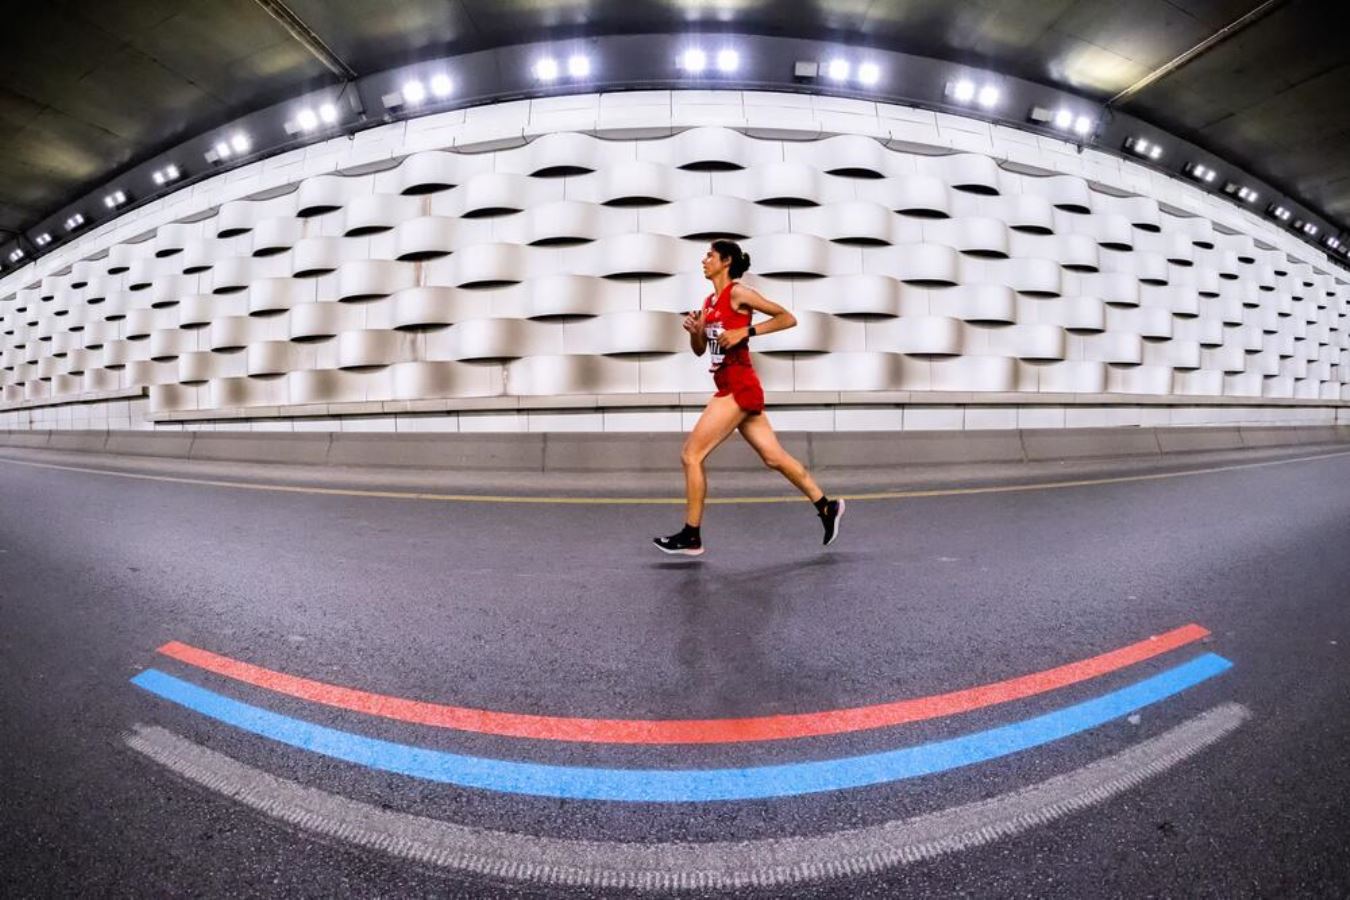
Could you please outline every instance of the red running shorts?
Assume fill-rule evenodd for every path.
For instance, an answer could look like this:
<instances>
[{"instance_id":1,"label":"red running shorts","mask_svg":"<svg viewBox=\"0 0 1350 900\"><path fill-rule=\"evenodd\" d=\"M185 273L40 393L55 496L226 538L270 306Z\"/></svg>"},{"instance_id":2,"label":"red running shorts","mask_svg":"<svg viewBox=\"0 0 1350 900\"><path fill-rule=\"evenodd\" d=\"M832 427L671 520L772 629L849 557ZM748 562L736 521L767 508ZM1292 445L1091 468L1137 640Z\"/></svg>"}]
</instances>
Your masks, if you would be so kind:
<instances>
[{"instance_id":1,"label":"red running shorts","mask_svg":"<svg viewBox=\"0 0 1350 900\"><path fill-rule=\"evenodd\" d=\"M732 395L740 408L748 413L755 414L763 413L764 407L764 396L761 384L752 366L731 364L722 366L713 372L714 380L717 390L715 396L720 397Z\"/></svg>"}]
</instances>

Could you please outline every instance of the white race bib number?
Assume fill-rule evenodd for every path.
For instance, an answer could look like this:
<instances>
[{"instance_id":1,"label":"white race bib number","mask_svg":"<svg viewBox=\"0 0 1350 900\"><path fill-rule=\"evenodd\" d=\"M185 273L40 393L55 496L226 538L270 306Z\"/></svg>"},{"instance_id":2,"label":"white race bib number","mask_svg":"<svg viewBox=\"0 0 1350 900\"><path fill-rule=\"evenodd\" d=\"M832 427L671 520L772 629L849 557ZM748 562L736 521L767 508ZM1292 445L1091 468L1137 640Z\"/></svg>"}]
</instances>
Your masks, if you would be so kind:
<instances>
[{"instance_id":1,"label":"white race bib number","mask_svg":"<svg viewBox=\"0 0 1350 900\"><path fill-rule=\"evenodd\" d=\"M725 356L725 352L716 339L724 330L721 322L705 325L705 334L710 352L710 372L718 369L723 363Z\"/></svg>"}]
</instances>

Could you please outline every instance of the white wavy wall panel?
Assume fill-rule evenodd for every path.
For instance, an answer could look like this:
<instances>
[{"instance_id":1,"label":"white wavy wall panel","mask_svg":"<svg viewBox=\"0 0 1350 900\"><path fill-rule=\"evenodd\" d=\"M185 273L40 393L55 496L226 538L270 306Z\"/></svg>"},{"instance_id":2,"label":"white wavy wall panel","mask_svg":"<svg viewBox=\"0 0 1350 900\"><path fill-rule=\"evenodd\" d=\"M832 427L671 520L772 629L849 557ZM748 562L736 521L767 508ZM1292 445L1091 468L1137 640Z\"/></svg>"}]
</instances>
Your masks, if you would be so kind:
<instances>
[{"instance_id":1,"label":"white wavy wall panel","mask_svg":"<svg viewBox=\"0 0 1350 900\"><path fill-rule=\"evenodd\" d=\"M577 133L548 133L519 148L472 154L425 150L378 174L312 176L278 197L228 202L199 222L164 224L139 243L120 243L0 302L0 383L7 403L148 385L152 412L388 400L709 391L706 362L691 355L679 319L708 292L697 266L711 236L738 237L754 259L753 286L796 312L798 328L755 340L756 364L768 391L959 391L1350 399L1346 277L1203 217L1174 215L1146 196L1119 196L1074 175L1021 175L980 154L923 155L890 149L871 137L845 135L805 141L763 140L719 127L699 127L654 140L607 140Z\"/></svg>"}]
</instances>

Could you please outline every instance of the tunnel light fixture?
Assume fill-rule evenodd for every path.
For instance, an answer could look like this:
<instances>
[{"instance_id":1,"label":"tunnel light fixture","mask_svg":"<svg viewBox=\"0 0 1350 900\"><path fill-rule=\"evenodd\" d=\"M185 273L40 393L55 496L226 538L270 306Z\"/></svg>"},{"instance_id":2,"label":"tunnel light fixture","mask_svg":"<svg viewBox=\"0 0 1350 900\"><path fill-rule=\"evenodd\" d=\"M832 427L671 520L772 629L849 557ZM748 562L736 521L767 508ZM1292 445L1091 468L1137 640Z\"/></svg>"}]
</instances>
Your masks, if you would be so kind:
<instances>
[{"instance_id":1,"label":"tunnel light fixture","mask_svg":"<svg viewBox=\"0 0 1350 900\"><path fill-rule=\"evenodd\" d=\"M11 264L16 263L24 258L24 252L21 248L17 248L9 254L8 259Z\"/></svg>"},{"instance_id":2,"label":"tunnel light fixture","mask_svg":"<svg viewBox=\"0 0 1350 900\"><path fill-rule=\"evenodd\" d=\"M547 82L551 82L557 79L559 75L559 66L557 60L551 57L546 57L536 61L533 68L533 73L536 80Z\"/></svg>"},{"instance_id":3,"label":"tunnel light fixture","mask_svg":"<svg viewBox=\"0 0 1350 900\"><path fill-rule=\"evenodd\" d=\"M1161 145L1142 137L1134 136L1125 140L1125 148L1138 156L1154 160L1159 159L1163 152Z\"/></svg>"},{"instance_id":4,"label":"tunnel light fixture","mask_svg":"<svg viewBox=\"0 0 1350 900\"><path fill-rule=\"evenodd\" d=\"M116 208L126 203L127 197L124 191L118 190L104 197L105 206L110 209Z\"/></svg>"},{"instance_id":5,"label":"tunnel light fixture","mask_svg":"<svg viewBox=\"0 0 1350 900\"><path fill-rule=\"evenodd\" d=\"M339 115L337 106L332 102L325 102L316 107L304 107L296 114L295 118L286 122L284 126L285 130L288 135L312 133L320 129L334 125L338 121ZM394 95L401 100L402 93ZM218 154L220 148L216 147Z\"/></svg>"},{"instance_id":6,"label":"tunnel light fixture","mask_svg":"<svg viewBox=\"0 0 1350 900\"><path fill-rule=\"evenodd\" d=\"M1036 106L1030 110L1028 117L1033 123L1051 126L1062 131L1071 131L1081 136L1088 136L1093 130L1094 122L1089 116L1076 113L1067 107L1063 107L1053 110L1044 107Z\"/></svg>"},{"instance_id":7,"label":"tunnel light fixture","mask_svg":"<svg viewBox=\"0 0 1350 900\"><path fill-rule=\"evenodd\" d=\"M707 54L701 48L691 47L683 51L679 58L679 66L684 72L695 75L703 73L706 69L708 63Z\"/></svg>"},{"instance_id":8,"label":"tunnel light fixture","mask_svg":"<svg viewBox=\"0 0 1350 900\"><path fill-rule=\"evenodd\" d=\"M1325 240L1326 245L1333 250L1339 250L1342 248L1342 244L1337 237L1329 235Z\"/></svg>"},{"instance_id":9,"label":"tunnel light fixture","mask_svg":"<svg viewBox=\"0 0 1350 900\"><path fill-rule=\"evenodd\" d=\"M152 175L152 179L156 185L161 186L177 180L180 176L180 171L175 164L169 164L163 168L155 171Z\"/></svg>"},{"instance_id":10,"label":"tunnel light fixture","mask_svg":"<svg viewBox=\"0 0 1350 900\"><path fill-rule=\"evenodd\" d=\"M1288 208L1280 204L1272 203L1267 209L1267 213L1274 218L1282 222L1288 222L1292 214Z\"/></svg>"},{"instance_id":11,"label":"tunnel light fixture","mask_svg":"<svg viewBox=\"0 0 1350 900\"><path fill-rule=\"evenodd\" d=\"M824 62L813 60L798 60L794 63L793 78L798 81L810 82L822 77L836 84L842 84L852 80L865 87L873 87L878 84L881 78L881 69L877 63L870 61L863 62L856 65L848 59L841 57L836 57ZM724 71L731 71L738 63L738 59L733 62L728 60L723 60L732 67Z\"/></svg>"},{"instance_id":12,"label":"tunnel light fixture","mask_svg":"<svg viewBox=\"0 0 1350 900\"><path fill-rule=\"evenodd\" d=\"M430 93L437 99L444 99L449 97L453 92L454 85L449 76L443 73L438 73L431 78L429 82Z\"/></svg>"},{"instance_id":13,"label":"tunnel light fixture","mask_svg":"<svg viewBox=\"0 0 1350 900\"><path fill-rule=\"evenodd\" d=\"M569 57L567 64L567 70L570 77L575 78L584 78L589 76L591 72L591 61L589 57L581 54L577 54Z\"/></svg>"},{"instance_id":14,"label":"tunnel light fixture","mask_svg":"<svg viewBox=\"0 0 1350 900\"><path fill-rule=\"evenodd\" d=\"M207 161L214 164L218 164L236 156L246 155L251 149L252 145L250 137L243 132L235 132L227 138L222 138L216 141L212 148L204 155Z\"/></svg>"},{"instance_id":15,"label":"tunnel light fixture","mask_svg":"<svg viewBox=\"0 0 1350 900\"><path fill-rule=\"evenodd\" d=\"M1183 167L1185 174L1197 181L1201 181L1207 183L1213 183L1217 176L1217 172L1213 169L1203 164L1192 162Z\"/></svg>"},{"instance_id":16,"label":"tunnel light fixture","mask_svg":"<svg viewBox=\"0 0 1350 900\"><path fill-rule=\"evenodd\" d=\"M719 51L716 58L716 65L719 72L726 73L734 72L739 68L740 62L739 52L733 49L727 48Z\"/></svg>"},{"instance_id":17,"label":"tunnel light fixture","mask_svg":"<svg viewBox=\"0 0 1350 900\"><path fill-rule=\"evenodd\" d=\"M946 95L957 103L966 104L976 104L985 109L991 109L997 105L1001 97L1001 93L997 86L988 83L980 85L969 79L962 79L948 82L946 86Z\"/></svg>"},{"instance_id":18,"label":"tunnel light fixture","mask_svg":"<svg viewBox=\"0 0 1350 900\"><path fill-rule=\"evenodd\" d=\"M65 226L68 231L73 231L82 226L85 222L85 217L80 213L75 213L65 221Z\"/></svg>"},{"instance_id":19,"label":"tunnel light fixture","mask_svg":"<svg viewBox=\"0 0 1350 900\"><path fill-rule=\"evenodd\" d=\"M385 108L391 112L398 112L421 105L427 98L428 90L427 85L418 78L409 78L404 81L394 90L382 95L381 99ZM328 113L332 118L331 124L335 123L339 117L339 111L335 103L325 104L330 108ZM322 106L318 115L321 120L326 122Z\"/></svg>"},{"instance_id":20,"label":"tunnel light fixture","mask_svg":"<svg viewBox=\"0 0 1350 900\"><path fill-rule=\"evenodd\" d=\"M1309 236L1316 236L1319 230L1315 224L1311 222L1298 222L1295 226Z\"/></svg>"},{"instance_id":21,"label":"tunnel light fixture","mask_svg":"<svg viewBox=\"0 0 1350 900\"><path fill-rule=\"evenodd\" d=\"M51 243L51 235L45 232L34 237L34 243L39 247L44 247ZM13 261L12 256L10 261Z\"/></svg>"},{"instance_id":22,"label":"tunnel light fixture","mask_svg":"<svg viewBox=\"0 0 1350 900\"><path fill-rule=\"evenodd\" d=\"M1260 195L1253 189L1235 182L1229 181L1224 185L1223 189L1224 193L1236 197L1243 202L1251 203L1256 201Z\"/></svg>"},{"instance_id":23,"label":"tunnel light fixture","mask_svg":"<svg viewBox=\"0 0 1350 900\"><path fill-rule=\"evenodd\" d=\"M406 82L402 85L400 92L404 100L405 104L412 106L418 105L424 101L426 97L426 88L420 80L413 79Z\"/></svg>"}]
</instances>

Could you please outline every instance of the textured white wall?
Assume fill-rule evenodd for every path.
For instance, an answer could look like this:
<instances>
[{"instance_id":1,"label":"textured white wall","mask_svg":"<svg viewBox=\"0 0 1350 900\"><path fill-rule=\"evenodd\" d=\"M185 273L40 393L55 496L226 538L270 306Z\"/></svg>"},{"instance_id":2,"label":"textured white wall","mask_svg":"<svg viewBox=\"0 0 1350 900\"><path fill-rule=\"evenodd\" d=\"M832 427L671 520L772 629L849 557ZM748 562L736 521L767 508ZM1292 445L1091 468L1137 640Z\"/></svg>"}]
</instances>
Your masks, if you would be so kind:
<instances>
[{"instance_id":1,"label":"textured white wall","mask_svg":"<svg viewBox=\"0 0 1350 900\"><path fill-rule=\"evenodd\" d=\"M986 123L861 101L745 92L648 92L524 101L406 122L274 158L180 192L83 238L0 285L0 385L7 404L149 386L149 414L362 402L620 395L637 400L709 391L706 361L691 356L678 321L708 292L697 267L710 233L739 235L753 258L753 285L797 313L798 328L755 340L756 364L767 391L848 392L853 403L897 391L1010 392L1350 400L1349 277L1310 247L1248 212L1128 161ZM393 167L359 176L335 171L382 160ZM11 412L0 416L0 427L25 427ZM28 410L27 425L59 421Z\"/></svg>"}]
</instances>

